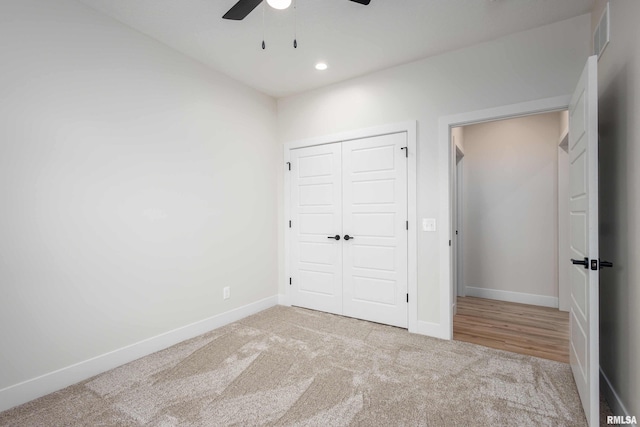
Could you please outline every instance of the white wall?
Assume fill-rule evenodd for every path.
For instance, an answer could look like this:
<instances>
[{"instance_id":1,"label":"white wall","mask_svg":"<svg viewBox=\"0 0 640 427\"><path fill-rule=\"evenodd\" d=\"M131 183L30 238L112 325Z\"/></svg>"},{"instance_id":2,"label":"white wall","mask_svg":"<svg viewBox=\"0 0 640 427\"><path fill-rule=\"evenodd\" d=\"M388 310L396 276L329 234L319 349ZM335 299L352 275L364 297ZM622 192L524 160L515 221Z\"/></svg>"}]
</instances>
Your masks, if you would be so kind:
<instances>
[{"instance_id":1,"label":"white wall","mask_svg":"<svg viewBox=\"0 0 640 427\"><path fill-rule=\"evenodd\" d=\"M557 256L557 148L560 131L560 113L547 113L512 119L478 124L464 127L465 148L464 169L463 221L465 233L463 246L465 295L556 307L558 303Z\"/></svg>"},{"instance_id":2,"label":"white wall","mask_svg":"<svg viewBox=\"0 0 640 427\"><path fill-rule=\"evenodd\" d=\"M636 0L615 0L610 2L611 41L601 57L598 64L599 84L600 184L600 258L614 263L614 268L600 270L600 356L601 370L610 382L611 388L605 383L607 399L616 415L623 415L623 407L629 415L640 416L640 194L640 28L637 23L640 12L640 2ZM605 2L598 1L594 10L594 20L598 20Z\"/></svg>"},{"instance_id":3,"label":"white wall","mask_svg":"<svg viewBox=\"0 0 640 427\"><path fill-rule=\"evenodd\" d=\"M307 93L278 100L278 138L281 143L326 134L408 120L418 120L418 218L434 217L443 222L438 207L440 197L438 183L439 163L447 160L438 157L438 118L443 116L571 93L589 53L590 39L590 17L589 14L453 52L385 70ZM435 233L420 233L418 239L418 315L420 320L436 324L440 322L439 303L440 299L439 276L440 255L438 248L439 234L448 231L440 229ZM280 221L280 292L284 294L283 244L284 224Z\"/></svg>"},{"instance_id":4,"label":"white wall","mask_svg":"<svg viewBox=\"0 0 640 427\"><path fill-rule=\"evenodd\" d=\"M279 157L276 147L276 100L247 88L81 4L68 0L24 0L0 2L0 195L0 390L165 332L277 294L276 173ZM231 299L222 301L222 286L231 286Z\"/></svg>"}]
</instances>

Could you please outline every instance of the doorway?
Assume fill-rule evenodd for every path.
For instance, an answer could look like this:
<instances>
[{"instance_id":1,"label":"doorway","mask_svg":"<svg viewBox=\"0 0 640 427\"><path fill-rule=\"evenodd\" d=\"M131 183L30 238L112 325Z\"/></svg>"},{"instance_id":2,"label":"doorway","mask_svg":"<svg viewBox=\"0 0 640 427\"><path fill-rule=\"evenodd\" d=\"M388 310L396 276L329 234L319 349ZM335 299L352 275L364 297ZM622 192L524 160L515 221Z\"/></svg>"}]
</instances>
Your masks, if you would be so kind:
<instances>
[{"instance_id":1,"label":"doorway","mask_svg":"<svg viewBox=\"0 0 640 427\"><path fill-rule=\"evenodd\" d=\"M567 181L559 179L566 171L566 165L560 162L561 144L566 134L568 119L566 111L538 114L468 125L452 129L451 134L453 168L452 173L452 299L454 316L453 329L454 338L503 349L568 362L568 314L559 312L560 288L567 288L567 282L560 283L560 259L568 260L568 254L560 254L559 228L568 218L568 212L560 213L560 195L566 196L566 190L559 187Z\"/></svg>"},{"instance_id":2,"label":"doorway","mask_svg":"<svg viewBox=\"0 0 640 427\"><path fill-rule=\"evenodd\" d=\"M452 210L451 181L453 156L450 135L451 129L457 126L568 109L570 117L569 129L569 188L570 212L569 243L571 251L570 290L570 365L589 424L597 426L599 411L598 403L599 389L599 353L598 349L599 337L598 325L599 319L598 300L599 268L605 265L599 262L598 239L598 112L597 59L595 55L588 58L582 73L571 96L551 98L443 117L439 121L439 143L441 156L447 160L440 169L441 189L448 196L440 201L445 229L453 233L451 215ZM449 247L441 261L440 296L442 335L451 339L453 335L452 272L451 234L440 237L441 248Z\"/></svg>"}]
</instances>

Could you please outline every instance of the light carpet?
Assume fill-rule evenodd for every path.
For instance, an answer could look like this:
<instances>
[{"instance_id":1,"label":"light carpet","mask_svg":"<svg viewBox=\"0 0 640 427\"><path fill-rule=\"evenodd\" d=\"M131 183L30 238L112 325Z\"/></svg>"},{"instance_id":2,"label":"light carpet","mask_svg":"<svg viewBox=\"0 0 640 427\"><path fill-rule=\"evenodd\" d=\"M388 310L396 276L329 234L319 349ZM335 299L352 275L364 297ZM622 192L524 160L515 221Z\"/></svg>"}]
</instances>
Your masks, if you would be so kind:
<instances>
[{"instance_id":1,"label":"light carpet","mask_svg":"<svg viewBox=\"0 0 640 427\"><path fill-rule=\"evenodd\" d=\"M309 310L278 306L122 366L60 391L4 412L0 414L0 425L21 426L229 426L505 426L582 426L586 423L569 365L553 361L496 350L462 342L446 341L410 334L406 330Z\"/></svg>"}]
</instances>

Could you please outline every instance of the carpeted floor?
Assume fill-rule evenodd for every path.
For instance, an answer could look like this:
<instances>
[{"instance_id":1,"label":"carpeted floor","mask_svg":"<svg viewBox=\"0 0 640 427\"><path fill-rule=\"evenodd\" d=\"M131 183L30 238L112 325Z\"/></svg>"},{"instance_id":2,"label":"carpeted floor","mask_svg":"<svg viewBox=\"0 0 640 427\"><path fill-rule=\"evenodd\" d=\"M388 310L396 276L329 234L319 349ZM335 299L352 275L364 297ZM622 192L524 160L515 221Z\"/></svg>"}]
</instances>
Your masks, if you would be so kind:
<instances>
[{"instance_id":1,"label":"carpeted floor","mask_svg":"<svg viewBox=\"0 0 640 427\"><path fill-rule=\"evenodd\" d=\"M455 341L443 341L413 334L401 329L298 308L275 307L258 314L125 365L65 389L0 414L0 426L88 426L115 425L192 426L261 425L284 426L544 426L585 426L585 421L569 365Z\"/></svg>"}]
</instances>

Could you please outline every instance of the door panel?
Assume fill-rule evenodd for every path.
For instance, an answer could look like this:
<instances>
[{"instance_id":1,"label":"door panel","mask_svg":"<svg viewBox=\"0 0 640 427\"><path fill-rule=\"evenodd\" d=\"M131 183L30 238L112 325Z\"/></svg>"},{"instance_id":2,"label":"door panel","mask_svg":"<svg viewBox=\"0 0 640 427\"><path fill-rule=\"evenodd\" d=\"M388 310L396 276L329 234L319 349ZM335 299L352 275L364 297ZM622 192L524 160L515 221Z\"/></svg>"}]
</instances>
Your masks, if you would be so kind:
<instances>
[{"instance_id":1,"label":"door panel","mask_svg":"<svg viewBox=\"0 0 640 427\"><path fill-rule=\"evenodd\" d=\"M324 184L313 184L299 187L299 206L330 206L333 202L333 193L334 189L332 183L328 183Z\"/></svg>"},{"instance_id":2,"label":"door panel","mask_svg":"<svg viewBox=\"0 0 640 427\"><path fill-rule=\"evenodd\" d=\"M375 246L353 245L352 248L352 262L354 268L374 270L391 271L391 272L395 270L395 248L393 248L382 246L379 247Z\"/></svg>"},{"instance_id":3,"label":"door panel","mask_svg":"<svg viewBox=\"0 0 640 427\"><path fill-rule=\"evenodd\" d=\"M355 174L362 173L369 174L373 172L392 171L395 169L395 160L397 154L393 145L375 147L367 146L367 141L374 139L386 138L385 135L380 137L367 138L359 140L355 140L361 142L360 147L352 150L349 157L351 173ZM345 144L350 144L355 141L349 141Z\"/></svg>"},{"instance_id":4,"label":"door panel","mask_svg":"<svg viewBox=\"0 0 640 427\"><path fill-rule=\"evenodd\" d=\"M351 222L351 235L366 236L371 238L375 237L384 238L395 238L398 229L397 224L397 217L396 213L352 213L350 218Z\"/></svg>"},{"instance_id":5,"label":"door panel","mask_svg":"<svg viewBox=\"0 0 640 427\"><path fill-rule=\"evenodd\" d=\"M599 325L598 302L599 272L598 265L591 269L591 260L598 260L598 174L597 85L597 59L593 55L588 61L573 96L569 110L570 119L569 142L569 156L570 166L569 199L570 221L569 234L571 258L575 260L589 259L587 267L575 264L570 266L570 287L571 291L570 304L570 363L585 413L590 426L597 426L599 422Z\"/></svg>"},{"instance_id":6,"label":"door panel","mask_svg":"<svg viewBox=\"0 0 640 427\"><path fill-rule=\"evenodd\" d=\"M395 281L389 280L376 279L369 277L354 276L352 279L353 281L353 299L364 303L373 302L388 305L395 305L397 301L395 289Z\"/></svg>"},{"instance_id":7,"label":"door panel","mask_svg":"<svg viewBox=\"0 0 640 427\"><path fill-rule=\"evenodd\" d=\"M367 204L384 204L393 203L395 200L395 180L380 180L374 181L353 182L353 203L358 205Z\"/></svg>"},{"instance_id":8,"label":"door panel","mask_svg":"<svg viewBox=\"0 0 640 427\"><path fill-rule=\"evenodd\" d=\"M342 213L341 148L340 143L291 150L292 175L291 186L291 216L292 220L291 233L291 250L292 304L299 306L337 314L342 314L342 240L338 241L328 238L329 236L342 235Z\"/></svg>"},{"instance_id":9,"label":"door panel","mask_svg":"<svg viewBox=\"0 0 640 427\"><path fill-rule=\"evenodd\" d=\"M401 148L406 146L406 132L342 142L343 177L343 234L354 236L354 240L344 241L343 270L344 295L343 304L343 313L349 316L407 328L407 231L405 225L407 218L407 182L405 153Z\"/></svg>"}]
</instances>

